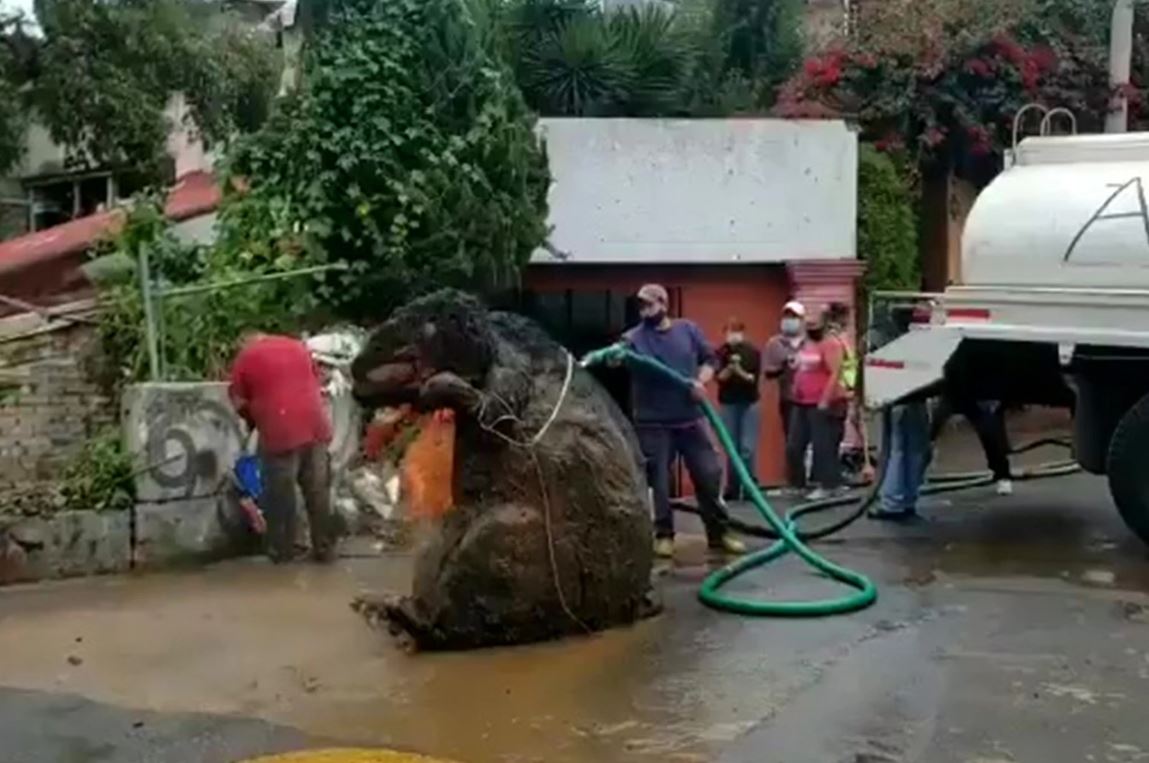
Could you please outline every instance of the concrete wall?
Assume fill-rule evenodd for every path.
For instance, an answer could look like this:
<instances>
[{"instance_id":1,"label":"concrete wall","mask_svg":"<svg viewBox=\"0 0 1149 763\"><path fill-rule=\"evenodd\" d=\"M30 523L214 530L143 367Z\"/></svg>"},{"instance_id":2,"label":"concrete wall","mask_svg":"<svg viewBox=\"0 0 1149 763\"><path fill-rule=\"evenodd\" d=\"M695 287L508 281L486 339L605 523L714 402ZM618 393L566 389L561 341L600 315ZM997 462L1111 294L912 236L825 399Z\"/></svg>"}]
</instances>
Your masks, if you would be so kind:
<instances>
[{"instance_id":1,"label":"concrete wall","mask_svg":"<svg viewBox=\"0 0 1149 763\"><path fill-rule=\"evenodd\" d=\"M26 129L24 153L13 174L17 179L65 172L67 153L63 147L53 141L47 129L39 123L33 122Z\"/></svg>"},{"instance_id":2,"label":"concrete wall","mask_svg":"<svg viewBox=\"0 0 1149 763\"><path fill-rule=\"evenodd\" d=\"M60 470L88 438L116 422L115 405L97 379L101 352L96 328L89 324L45 320L31 313L0 320L0 491L18 485L27 488L28 484L57 478Z\"/></svg>"},{"instance_id":3,"label":"concrete wall","mask_svg":"<svg viewBox=\"0 0 1149 763\"><path fill-rule=\"evenodd\" d=\"M128 512L65 511L51 516L17 518L0 516L0 585L41 580L123 572L131 568L131 518Z\"/></svg>"},{"instance_id":4,"label":"concrete wall","mask_svg":"<svg viewBox=\"0 0 1149 763\"><path fill-rule=\"evenodd\" d=\"M159 502L216 496L226 487L232 465L244 446L245 433L228 399L226 383L145 383L125 388L121 405L125 441L129 452L140 454L141 471L136 480L137 500L141 502Z\"/></svg>"},{"instance_id":5,"label":"concrete wall","mask_svg":"<svg viewBox=\"0 0 1149 763\"><path fill-rule=\"evenodd\" d=\"M218 213L214 212L208 214L195 217L182 221L171 226L171 232L181 244L190 245L211 246L217 238Z\"/></svg>"},{"instance_id":6,"label":"concrete wall","mask_svg":"<svg viewBox=\"0 0 1149 763\"><path fill-rule=\"evenodd\" d=\"M176 93L171 98L165 110L165 116L171 128L167 140L167 148L175 163L177 178L191 171L210 170L215 157L205 151L203 143L198 136L194 127L188 121L189 108L182 94ZM18 178L27 178L68 172L66 149L54 141L46 128L37 123L31 123L26 131L24 156L12 175Z\"/></svg>"},{"instance_id":7,"label":"concrete wall","mask_svg":"<svg viewBox=\"0 0 1149 763\"><path fill-rule=\"evenodd\" d=\"M123 391L121 413L126 448L135 455L140 467L136 477L135 535L132 550L132 564L137 570L226 557L259 547L242 519L231 484L231 470L246 441L246 432L230 403L226 383L157 383L132 384Z\"/></svg>"},{"instance_id":8,"label":"concrete wall","mask_svg":"<svg viewBox=\"0 0 1149 763\"><path fill-rule=\"evenodd\" d=\"M548 119L542 121L554 181L549 193L551 242L573 264L775 263L808 259L854 259L857 179L857 136L844 122L753 119L712 120ZM532 261L539 264L562 262L561 257L539 251Z\"/></svg>"},{"instance_id":9,"label":"concrete wall","mask_svg":"<svg viewBox=\"0 0 1149 763\"><path fill-rule=\"evenodd\" d=\"M164 567L231 556L258 548L258 539L249 531L227 486L229 470L242 443L238 422L226 398L226 384L154 385L131 386L124 395L126 445L141 468L136 481L138 501L131 511L113 512L85 511L83 506L69 506L67 511L29 516L4 512L10 507L0 500L0 584ZM51 458L64 461L85 438L81 436L65 443ZM20 447L21 437L3 437L3 448ZM151 463L155 469L141 469Z\"/></svg>"}]
</instances>

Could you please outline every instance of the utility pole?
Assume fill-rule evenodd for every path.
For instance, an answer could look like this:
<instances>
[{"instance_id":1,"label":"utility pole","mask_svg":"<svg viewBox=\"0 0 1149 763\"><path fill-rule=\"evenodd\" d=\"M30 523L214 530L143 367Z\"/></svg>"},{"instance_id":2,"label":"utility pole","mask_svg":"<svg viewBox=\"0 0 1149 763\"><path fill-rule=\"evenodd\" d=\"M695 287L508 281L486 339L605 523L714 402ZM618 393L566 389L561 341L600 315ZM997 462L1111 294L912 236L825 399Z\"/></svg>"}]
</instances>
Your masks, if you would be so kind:
<instances>
[{"instance_id":1,"label":"utility pole","mask_svg":"<svg viewBox=\"0 0 1149 763\"><path fill-rule=\"evenodd\" d=\"M1128 99L1124 92L1130 81L1134 15L1134 0L1116 0L1113 9L1111 24L1110 51L1110 87L1112 92L1109 112L1106 117L1105 133L1123 133L1128 131Z\"/></svg>"}]
</instances>

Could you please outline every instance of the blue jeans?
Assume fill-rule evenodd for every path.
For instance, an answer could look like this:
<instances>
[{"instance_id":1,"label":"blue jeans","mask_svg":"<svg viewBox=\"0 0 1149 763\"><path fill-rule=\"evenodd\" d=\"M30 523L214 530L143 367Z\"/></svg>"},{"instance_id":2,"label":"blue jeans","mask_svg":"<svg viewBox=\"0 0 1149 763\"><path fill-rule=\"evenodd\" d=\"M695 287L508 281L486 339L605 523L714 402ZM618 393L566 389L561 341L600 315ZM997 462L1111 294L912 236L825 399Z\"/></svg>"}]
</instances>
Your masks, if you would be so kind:
<instances>
[{"instance_id":1,"label":"blue jeans","mask_svg":"<svg viewBox=\"0 0 1149 763\"><path fill-rule=\"evenodd\" d=\"M720 544L725 533L728 517L720 501L721 467L705 424L700 421L684 426L667 426L639 423L636 430L646 463L647 478L653 494L655 532L658 538L672 538L674 534L674 519L670 501L670 486L671 468L676 455L681 456L693 483L699 510L710 545Z\"/></svg>"},{"instance_id":2,"label":"blue jeans","mask_svg":"<svg viewBox=\"0 0 1149 763\"><path fill-rule=\"evenodd\" d=\"M915 402L894 406L890 412L890 441L883 444L887 459L886 469L880 488L881 507L883 511L893 513L906 513L915 511L922 484L932 456L929 415L925 403Z\"/></svg>"},{"instance_id":3,"label":"blue jeans","mask_svg":"<svg viewBox=\"0 0 1149 763\"><path fill-rule=\"evenodd\" d=\"M738 448L739 454L755 482L757 481L756 472L756 459L760 425L760 415L758 403L736 403L721 405L721 416L724 424ZM732 460L728 459L726 475L726 496L738 496L742 494L742 487Z\"/></svg>"}]
</instances>

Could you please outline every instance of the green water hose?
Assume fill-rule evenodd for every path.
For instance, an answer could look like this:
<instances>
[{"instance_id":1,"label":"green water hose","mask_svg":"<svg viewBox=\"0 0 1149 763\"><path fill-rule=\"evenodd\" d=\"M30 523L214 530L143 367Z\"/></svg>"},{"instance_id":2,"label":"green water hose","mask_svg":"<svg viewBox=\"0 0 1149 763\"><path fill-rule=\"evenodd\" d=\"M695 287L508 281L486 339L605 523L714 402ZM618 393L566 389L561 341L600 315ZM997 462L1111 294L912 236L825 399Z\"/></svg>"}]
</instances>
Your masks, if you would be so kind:
<instances>
[{"instance_id":1,"label":"green water hose","mask_svg":"<svg viewBox=\"0 0 1149 763\"><path fill-rule=\"evenodd\" d=\"M879 470L866 493L859 498L856 493L801 503L784 516L787 521L797 524L796 534L803 541L817 540L837 533L862 517L876 501L887 463L884 458L879 460ZM955 473L936 473L927 476L927 485L921 489L920 495L934 495L985 487L996 483L996 478L989 470ZM1030 480L1066 476L1080 472L1082 467L1073 460L1067 459L1040 464L1032 468L1015 471L1012 480L1022 482ZM747 522L732 516L728 526L742 534L776 541L780 537L768 526ZM850 505L855 506L852 511L824 525L812 528L803 526L797 521L806 516ZM1046 438L1009 450L1012 456L1042 447L1053 446L1069 449L1069 442L1056 438ZM671 502L674 509L698 515L698 509L689 502L681 499ZM882 442L888 442L890 438L888 411L882 411Z\"/></svg>"},{"instance_id":2,"label":"green water hose","mask_svg":"<svg viewBox=\"0 0 1149 763\"><path fill-rule=\"evenodd\" d=\"M699 598L706 605L716 609L746 615L784 617L815 617L853 612L869 606L877 600L877 590L873 582L863 575L829 561L809 548L798 535L794 518L781 518L772 508L739 455L737 446L710 401L702 400L699 405L717 435L721 446L729 456L739 480L755 508L779 539L769 548L748 554L708 576L699 591ZM816 601L764 601L741 598L722 593L721 588L736 578L792 552L821 573L857 590L838 598ZM583 366L626 361L655 371L685 386L690 386L694 382L653 358L634 352L621 345L613 345L589 354L582 361Z\"/></svg>"},{"instance_id":3,"label":"green water hose","mask_svg":"<svg viewBox=\"0 0 1149 763\"><path fill-rule=\"evenodd\" d=\"M804 542L826 537L840 531L862 517L877 499L887 462L883 457L870 489L860 500L855 494L802 503L781 518L772 508L741 458L736 445L711 403L703 399L700 405L734 467L737 476L752 504L765 521L766 525L753 524L732 518L729 525L741 533L776 540L772 546L741 558L708 576L699 592L699 598L706 605L719 610L755 616L809 617L847 613L867 607L877 599L877 589L867 577L831 562L810 549ZM856 592L836 599L806 602L768 602L744 599L724 594L719 590L734 579L783 556L793 552L821 573L855 588ZM687 386L694 383L653 358L636 353L621 345L614 345L587 355L581 363L585 366L626 360L651 369ZM921 493L927 495L960 491L994 484L994 476L987 471L933 475ZM1020 481L1068 475L1081 470L1072 459L1045 464L1018 472L1014 478ZM852 504L856 507L848 514L820 527L800 528L798 522L802 517ZM1034 442L1010 452L1016 454L1049 445L1067 446L1063 441L1048 439ZM890 424L888 411L884 411L882 441L889 442ZM692 509L679 502L677 508Z\"/></svg>"}]
</instances>

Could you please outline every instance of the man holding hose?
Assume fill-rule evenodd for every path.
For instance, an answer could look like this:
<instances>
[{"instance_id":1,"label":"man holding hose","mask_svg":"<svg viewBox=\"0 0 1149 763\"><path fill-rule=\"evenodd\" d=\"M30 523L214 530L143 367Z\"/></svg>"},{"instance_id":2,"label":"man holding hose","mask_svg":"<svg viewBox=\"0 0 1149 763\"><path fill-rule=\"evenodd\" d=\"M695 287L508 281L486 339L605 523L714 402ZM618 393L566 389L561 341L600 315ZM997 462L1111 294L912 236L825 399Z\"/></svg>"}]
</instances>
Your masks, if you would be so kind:
<instances>
[{"instance_id":1,"label":"man holding hose","mask_svg":"<svg viewBox=\"0 0 1149 763\"><path fill-rule=\"evenodd\" d=\"M670 501L670 472L676 454L682 457L693 484L710 548L736 554L745 553L745 546L728 532L728 518L720 498L722 469L701 414L699 403L706 395L705 387L714 377L717 358L698 326L689 320L672 320L668 314L669 294L660 284L647 284L638 291L642 322L624 335L624 342L632 352L652 357L685 377L694 380L690 388L640 365L631 364L634 423L646 463L648 481L653 494L655 522L655 554L669 559L674 553L674 519Z\"/></svg>"}]
</instances>

